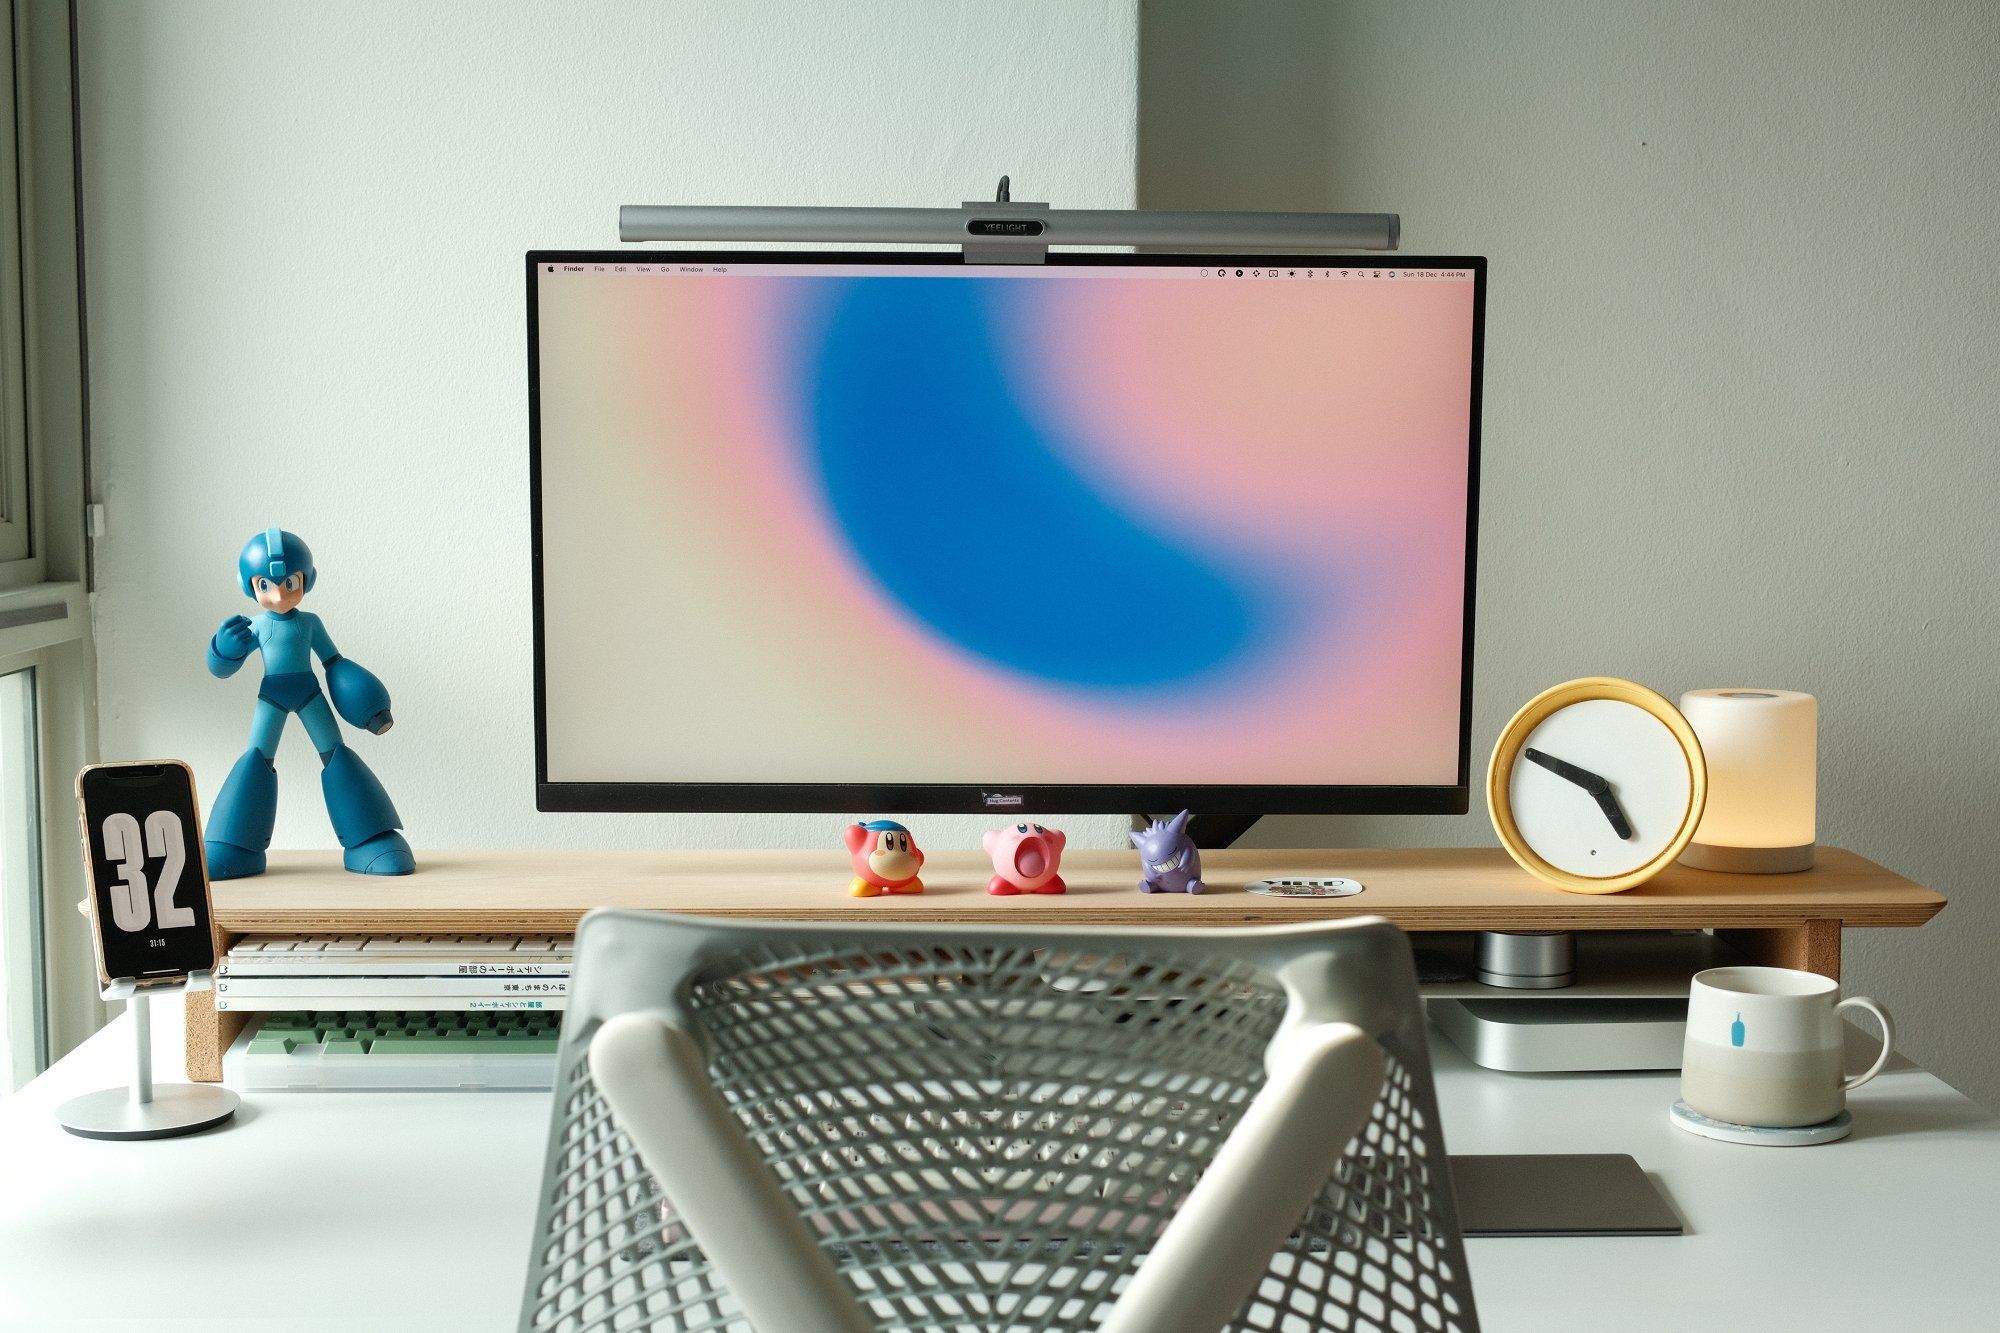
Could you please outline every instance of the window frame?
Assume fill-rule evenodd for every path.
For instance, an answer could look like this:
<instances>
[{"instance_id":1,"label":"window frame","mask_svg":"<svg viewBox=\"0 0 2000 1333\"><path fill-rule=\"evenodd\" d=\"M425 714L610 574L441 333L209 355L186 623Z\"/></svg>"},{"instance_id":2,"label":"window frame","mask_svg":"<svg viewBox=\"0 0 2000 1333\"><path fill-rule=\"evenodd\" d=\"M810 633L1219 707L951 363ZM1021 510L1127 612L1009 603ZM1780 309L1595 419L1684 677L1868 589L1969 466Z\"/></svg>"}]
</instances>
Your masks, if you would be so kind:
<instances>
[{"instance_id":1,"label":"window frame","mask_svg":"<svg viewBox=\"0 0 2000 1333\"><path fill-rule=\"evenodd\" d=\"M11 110L11 125L0 125L0 206L0 259L0 389L8 409L0 412L0 446L9 478L20 477L25 498L7 514L18 517L27 536L25 555L0 543L0 673L33 669L39 882L28 887L40 925L37 1070L103 1026L110 1012L99 997L87 922L75 909L84 894L84 871L76 846L74 776L97 757L95 657L88 596L89 550L85 522L89 477L83 247L78 173L74 3L0 0L0 52L8 86L0 91L0 111Z\"/></svg>"},{"instance_id":2,"label":"window frame","mask_svg":"<svg viewBox=\"0 0 2000 1333\"><path fill-rule=\"evenodd\" d=\"M22 587L42 581L43 569L35 549L36 521L32 458L25 403L26 394L21 167L29 155L22 150L21 131L25 124L20 97L22 44L16 40L24 28L13 10L0 7L0 48L10 53L0 97L0 588Z\"/></svg>"},{"instance_id":3,"label":"window frame","mask_svg":"<svg viewBox=\"0 0 2000 1333\"><path fill-rule=\"evenodd\" d=\"M10 1094L49 1063L45 995L44 906L39 893L0 894L0 997L4 997L5 1061L0 1063L0 1098ZM15 717L0 716L0 884L40 880L41 846L36 668L30 667L17 672L0 673L0 709L20 711ZM6 697L18 688L18 697Z\"/></svg>"}]
</instances>

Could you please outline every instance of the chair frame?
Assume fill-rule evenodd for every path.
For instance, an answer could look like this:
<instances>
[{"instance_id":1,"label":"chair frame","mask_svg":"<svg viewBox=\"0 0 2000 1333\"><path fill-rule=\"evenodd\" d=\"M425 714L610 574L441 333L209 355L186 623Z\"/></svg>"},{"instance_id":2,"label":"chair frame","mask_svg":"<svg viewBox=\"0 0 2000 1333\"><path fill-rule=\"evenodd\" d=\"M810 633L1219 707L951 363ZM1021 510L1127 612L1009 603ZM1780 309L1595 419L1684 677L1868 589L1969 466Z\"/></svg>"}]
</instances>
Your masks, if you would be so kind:
<instances>
[{"instance_id":1,"label":"chair frame","mask_svg":"<svg viewBox=\"0 0 2000 1333\"><path fill-rule=\"evenodd\" d=\"M1105 1333L1224 1329L1257 1289L1271 1261L1367 1122L1385 1083L1384 1040L1406 1052L1422 1049L1422 1018L1406 936L1381 917L1262 928L1101 930L747 922L604 910L587 915L578 935L578 959L560 1069L586 1058L599 1094L753 1328L798 1333L873 1333L876 1324L710 1077L706 1034L685 1003L689 979L756 942L798 941L870 951L949 947L1045 947L1141 956L1151 950L1212 953L1250 962L1284 989L1285 1014L1264 1055L1266 1079L1098 1326ZM1441 1140L1432 1169L1442 1196L1431 1205L1443 1218L1463 1282L1463 1261ZM1477 1328L1467 1284L1456 1328ZM535 1288L532 1277L522 1325L528 1329ZM1427 1064L1420 1072L1424 1096L1430 1096Z\"/></svg>"}]
</instances>

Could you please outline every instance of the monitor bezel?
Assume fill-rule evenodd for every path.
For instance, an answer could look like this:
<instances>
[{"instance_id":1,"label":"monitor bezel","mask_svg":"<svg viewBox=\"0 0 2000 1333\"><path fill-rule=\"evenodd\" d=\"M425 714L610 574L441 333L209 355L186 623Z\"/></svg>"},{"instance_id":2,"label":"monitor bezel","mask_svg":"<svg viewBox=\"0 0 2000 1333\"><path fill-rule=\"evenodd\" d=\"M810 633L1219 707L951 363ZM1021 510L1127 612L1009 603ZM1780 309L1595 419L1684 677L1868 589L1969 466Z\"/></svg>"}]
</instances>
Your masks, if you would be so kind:
<instances>
[{"instance_id":1,"label":"monitor bezel","mask_svg":"<svg viewBox=\"0 0 2000 1333\"><path fill-rule=\"evenodd\" d=\"M1474 281L1469 422L1462 656L1456 783L1441 785L874 783L606 782L551 781L548 772L541 498L538 271L546 264L645 262L898 265L961 265L971 269L1008 267L970 262L952 251L789 251L652 249L535 250L525 253L530 430L529 447L536 809L543 812L662 813L1014 813L1052 815L1122 813L1187 808L1215 815L1314 814L1464 814L1469 810L1472 702L1487 260L1476 256L1050 252L1045 262L1050 266L1468 268Z\"/></svg>"}]
</instances>

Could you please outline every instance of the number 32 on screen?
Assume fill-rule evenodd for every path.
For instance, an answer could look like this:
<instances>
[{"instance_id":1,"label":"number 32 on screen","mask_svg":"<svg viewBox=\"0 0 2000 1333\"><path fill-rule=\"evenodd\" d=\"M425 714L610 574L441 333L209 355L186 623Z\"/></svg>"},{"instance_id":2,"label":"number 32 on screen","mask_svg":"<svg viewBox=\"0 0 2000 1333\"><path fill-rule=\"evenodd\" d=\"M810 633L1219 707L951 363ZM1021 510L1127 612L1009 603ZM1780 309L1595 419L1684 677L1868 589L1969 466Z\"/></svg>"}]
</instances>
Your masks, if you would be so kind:
<instances>
[{"instance_id":1,"label":"number 32 on screen","mask_svg":"<svg viewBox=\"0 0 2000 1333\"><path fill-rule=\"evenodd\" d=\"M121 812L106 816L101 827L106 857L116 862L121 879L109 889L114 924L124 932L135 933L151 928L157 911L157 926L163 930L196 925L194 910L173 901L185 867L185 846L182 822L174 812L162 809L147 816L143 828L132 814ZM144 868L148 858L165 858L156 881L149 894Z\"/></svg>"}]
</instances>

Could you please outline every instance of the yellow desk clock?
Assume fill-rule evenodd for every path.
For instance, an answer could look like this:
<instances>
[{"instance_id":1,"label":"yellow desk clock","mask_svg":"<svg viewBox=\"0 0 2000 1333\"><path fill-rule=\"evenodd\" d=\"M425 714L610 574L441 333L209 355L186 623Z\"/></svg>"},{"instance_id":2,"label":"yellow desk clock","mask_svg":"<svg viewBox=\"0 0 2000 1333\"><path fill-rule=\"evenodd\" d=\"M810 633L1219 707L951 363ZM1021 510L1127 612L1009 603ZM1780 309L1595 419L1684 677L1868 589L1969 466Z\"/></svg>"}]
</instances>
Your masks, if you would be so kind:
<instances>
[{"instance_id":1,"label":"yellow desk clock","mask_svg":"<svg viewBox=\"0 0 2000 1333\"><path fill-rule=\"evenodd\" d=\"M1708 773L1696 732L1670 701L1645 686L1617 678L1589 677L1558 684L1528 701L1502 730L1489 765L1487 793L1492 822L1505 849L1528 873L1566 892L1613 894L1641 885L1674 861L1692 839L1706 803Z\"/></svg>"}]
</instances>

